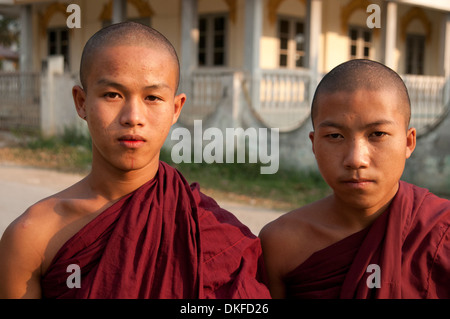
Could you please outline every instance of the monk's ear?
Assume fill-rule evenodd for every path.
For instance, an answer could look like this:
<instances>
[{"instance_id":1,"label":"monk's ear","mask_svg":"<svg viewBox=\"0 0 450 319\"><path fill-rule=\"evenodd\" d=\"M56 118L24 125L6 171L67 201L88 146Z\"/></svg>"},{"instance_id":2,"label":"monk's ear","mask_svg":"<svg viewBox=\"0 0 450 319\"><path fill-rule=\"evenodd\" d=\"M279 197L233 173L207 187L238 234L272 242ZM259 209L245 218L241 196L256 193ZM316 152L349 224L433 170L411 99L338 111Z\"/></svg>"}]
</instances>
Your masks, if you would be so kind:
<instances>
[{"instance_id":1,"label":"monk's ear","mask_svg":"<svg viewBox=\"0 0 450 319\"><path fill-rule=\"evenodd\" d=\"M314 131L312 131L309 133L309 137L312 143L312 150L315 155L314 142Z\"/></svg>"},{"instance_id":2,"label":"monk's ear","mask_svg":"<svg viewBox=\"0 0 450 319\"><path fill-rule=\"evenodd\" d=\"M409 158L413 152L415 148L416 144L416 129L414 128L409 128L407 132L406 141L406 158Z\"/></svg>"},{"instance_id":3,"label":"monk's ear","mask_svg":"<svg viewBox=\"0 0 450 319\"><path fill-rule=\"evenodd\" d=\"M86 120L86 114L87 116L86 107L86 94L84 90L79 85L75 85L72 89L72 94L76 109L77 112L80 118Z\"/></svg>"},{"instance_id":4,"label":"monk's ear","mask_svg":"<svg viewBox=\"0 0 450 319\"><path fill-rule=\"evenodd\" d=\"M180 94L175 96L174 101L174 112L172 125L176 123L178 119L184 104L186 100L186 95L183 93Z\"/></svg>"}]
</instances>

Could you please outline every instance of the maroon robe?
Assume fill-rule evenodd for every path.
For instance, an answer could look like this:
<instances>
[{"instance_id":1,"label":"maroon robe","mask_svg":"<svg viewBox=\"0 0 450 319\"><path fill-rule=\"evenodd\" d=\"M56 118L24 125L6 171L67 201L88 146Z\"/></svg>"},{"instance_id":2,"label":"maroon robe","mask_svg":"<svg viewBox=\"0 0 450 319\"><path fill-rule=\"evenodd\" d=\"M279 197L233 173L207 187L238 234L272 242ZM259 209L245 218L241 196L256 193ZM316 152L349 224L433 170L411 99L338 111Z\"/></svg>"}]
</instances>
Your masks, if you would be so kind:
<instances>
[{"instance_id":1,"label":"maroon robe","mask_svg":"<svg viewBox=\"0 0 450 319\"><path fill-rule=\"evenodd\" d=\"M155 177L135 191L121 199L90 222L64 244L57 253L41 281L42 296L48 298L271 298L268 290L262 282L262 259L259 239L254 235L230 213L219 207L213 199L201 193L197 183L190 186L177 170L160 161L159 169ZM81 288L69 288L66 281L73 274L66 268L71 264L78 265L81 272Z\"/></svg>"},{"instance_id":2,"label":"maroon robe","mask_svg":"<svg viewBox=\"0 0 450 319\"><path fill-rule=\"evenodd\" d=\"M450 201L436 196L422 188L400 181L399 190L387 210L370 226L328 247L316 252L284 278L288 298L446 298L450 298ZM373 286L377 280L375 276L376 271L367 267L370 265L379 265L380 287Z\"/></svg>"}]
</instances>

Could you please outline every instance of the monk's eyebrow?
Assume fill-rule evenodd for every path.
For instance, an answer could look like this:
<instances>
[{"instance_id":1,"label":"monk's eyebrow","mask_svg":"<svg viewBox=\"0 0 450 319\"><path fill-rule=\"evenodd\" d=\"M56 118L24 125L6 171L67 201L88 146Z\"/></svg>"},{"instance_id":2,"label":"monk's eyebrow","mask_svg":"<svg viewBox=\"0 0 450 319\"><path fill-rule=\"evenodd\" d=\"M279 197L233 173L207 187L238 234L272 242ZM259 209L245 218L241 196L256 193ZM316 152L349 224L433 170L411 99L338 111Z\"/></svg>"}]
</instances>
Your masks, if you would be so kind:
<instances>
[{"instance_id":1,"label":"monk's eyebrow","mask_svg":"<svg viewBox=\"0 0 450 319\"><path fill-rule=\"evenodd\" d=\"M396 122L395 122L391 120L384 119L382 120L378 120L374 122L364 125L364 128L370 128L385 125L396 125ZM323 128L330 127L339 129L343 129L346 127L343 125L329 120L325 120L318 125L319 128Z\"/></svg>"},{"instance_id":2,"label":"monk's eyebrow","mask_svg":"<svg viewBox=\"0 0 450 319\"><path fill-rule=\"evenodd\" d=\"M97 85L114 87L115 88L125 90L126 88L125 86L119 83L103 78L101 78L101 79L97 81ZM165 83L161 82L150 85L146 86L145 85L144 89L170 89L170 86Z\"/></svg>"},{"instance_id":3,"label":"monk's eyebrow","mask_svg":"<svg viewBox=\"0 0 450 319\"><path fill-rule=\"evenodd\" d=\"M327 120L322 122L321 122L318 127L320 128L325 127L332 127L340 129L344 128L344 126L335 122L334 122Z\"/></svg>"},{"instance_id":4,"label":"monk's eyebrow","mask_svg":"<svg viewBox=\"0 0 450 319\"><path fill-rule=\"evenodd\" d=\"M376 126L389 125L397 125L396 122L395 122L391 120L381 120L377 121L370 123L364 126L367 128Z\"/></svg>"},{"instance_id":5,"label":"monk's eyebrow","mask_svg":"<svg viewBox=\"0 0 450 319\"><path fill-rule=\"evenodd\" d=\"M99 79L96 84L102 86L107 86L114 87L119 89L123 89L126 87L121 84L113 81L112 81L105 79Z\"/></svg>"}]
</instances>

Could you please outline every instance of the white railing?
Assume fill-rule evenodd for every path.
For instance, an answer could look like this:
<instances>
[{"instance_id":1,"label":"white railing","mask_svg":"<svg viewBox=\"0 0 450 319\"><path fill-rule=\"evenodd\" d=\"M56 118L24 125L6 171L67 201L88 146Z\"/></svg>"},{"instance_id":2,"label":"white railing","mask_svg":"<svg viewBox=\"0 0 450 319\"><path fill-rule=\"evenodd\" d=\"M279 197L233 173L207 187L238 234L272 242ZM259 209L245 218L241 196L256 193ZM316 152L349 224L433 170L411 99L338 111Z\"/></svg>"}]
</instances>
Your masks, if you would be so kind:
<instances>
[{"instance_id":1,"label":"white railing","mask_svg":"<svg viewBox=\"0 0 450 319\"><path fill-rule=\"evenodd\" d=\"M309 117L310 111L311 73L307 70L298 70L275 69L271 70L262 70L260 89L260 106L257 111L260 116L267 126L280 128L280 131L288 131L299 127Z\"/></svg>"},{"instance_id":2,"label":"white railing","mask_svg":"<svg viewBox=\"0 0 450 319\"><path fill-rule=\"evenodd\" d=\"M436 76L402 75L402 77L407 87L411 102L411 126L416 128L419 136L427 133L432 130L442 119L445 115L449 108L449 85L446 86L446 80L444 77Z\"/></svg>"},{"instance_id":3,"label":"white railing","mask_svg":"<svg viewBox=\"0 0 450 319\"><path fill-rule=\"evenodd\" d=\"M192 75L190 79L183 81L181 90L186 93L188 93L186 104L180 115L180 121L186 124L192 124L195 119L205 119L216 111L218 106L228 93L230 94L232 79L234 74L234 70L224 69L198 69L192 72Z\"/></svg>"},{"instance_id":4,"label":"white railing","mask_svg":"<svg viewBox=\"0 0 450 319\"><path fill-rule=\"evenodd\" d=\"M247 101L248 106L252 108L254 113L265 126L273 128L278 128L282 131L289 131L299 127L308 118L310 111L309 97L311 89L311 77L308 70L297 70L276 69L272 70L262 70L259 91L260 100L258 104L253 101ZM233 80L236 74L241 72L228 69L196 69L188 81L183 80L181 90L189 92L186 104L180 116L180 121L186 124L192 124L194 119L205 119L216 111L218 106L226 98L240 93L235 91ZM241 89L245 92L250 81L243 81Z\"/></svg>"},{"instance_id":5,"label":"white railing","mask_svg":"<svg viewBox=\"0 0 450 319\"><path fill-rule=\"evenodd\" d=\"M12 73L0 73L0 129L23 129L32 130L39 129L40 121L40 73L10 72Z\"/></svg>"},{"instance_id":6,"label":"white railing","mask_svg":"<svg viewBox=\"0 0 450 319\"><path fill-rule=\"evenodd\" d=\"M280 69L276 70L263 70L260 91L260 108L258 112L268 126L273 127L279 127L281 131L288 131L298 127L310 116L310 108L313 90L310 90L311 80L311 76L309 72L304 70L291 70ZM449 80L441 76L433 76L403 75L402 77L408 89L411 102L411 125L416 128L419 136L427 133L433 130L436 125L442 120L449 111L450 105L449 99L450 95L450 89Z\"/></svg>"},{"instance_id":7,"label":"white railing","mask_svg":"<svg viewBox=\"0 0 450 319\"><path fill-rule=\"evenodd\" d=\"M254 113L265 126L273 128L279 128L281 132L287 132L298 128L309 118L312 95L316 86L308 70L267 69L261 71L259 93L260 100L258 104L250 100L246 102ZM416 128L419 136L428 133L439 123L449 110L450 105L449 100L449 85L444 77L435 76L402 75L410 95L412 112L410 125ZM239 94L234 89L233 79L237 72L229 69L196 69L187 83L190 87L187 103L181 114L181 120L185 123L192 123L196 119L204 119L216 112L218 106L228 96ZM245 83L252 85L248 79ZM247 99L251 99L248 94Z\"/></svg>"}]
</instances>

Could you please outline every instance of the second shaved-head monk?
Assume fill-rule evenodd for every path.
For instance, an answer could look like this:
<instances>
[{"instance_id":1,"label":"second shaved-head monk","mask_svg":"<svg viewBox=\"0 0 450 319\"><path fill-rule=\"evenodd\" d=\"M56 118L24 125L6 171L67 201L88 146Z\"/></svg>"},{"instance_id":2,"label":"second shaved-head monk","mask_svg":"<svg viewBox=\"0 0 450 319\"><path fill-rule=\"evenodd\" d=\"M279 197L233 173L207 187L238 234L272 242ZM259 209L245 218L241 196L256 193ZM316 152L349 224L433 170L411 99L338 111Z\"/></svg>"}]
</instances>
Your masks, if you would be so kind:
<instances>
[{"instance_id":1,"label":"second shaved-head monk","mask_svg":"<svg viewBox=\"0 0 450 319\"><path fill-rule=\"evenodd\" d=\"M272 297L305 299L318 298L450 298L450 201L436 196L424 189L401 181L406 159L410 157L416 145L416 130L409 127L410 104L407 90L401 78L392 70L380 63L368 60L351 60L336 67L326 75L318 85L312 104L311 114L314 131L309 135L320 172L333 191L330 196L286 214L264 227L260 233Z\"/></svg>"},{"instance_id":2,"label":"second shaved-head monk","mask_svg":"<svg viewBox=\"0 0 450 319\"><path fill-rule=\"evenodd\" d=\"M81 86L75 86L72 92L77 112L87 123L92 139L92 170L84 179L70 187L33 205L7 228L0 242L0 298L269 298L270 294L262 279L262 254L259 239L230 213L219 207L213 199L200 192L198 184L189 185L180 172L159 160L160 150L172 125L176 122L186 99L185 94L177 94L179 79L179 64L175 50L167 39L154 29L133 22L127 22L110 26L99 31L87 43L83 52L80 73Z\"/></svg>"}]
</instances>

